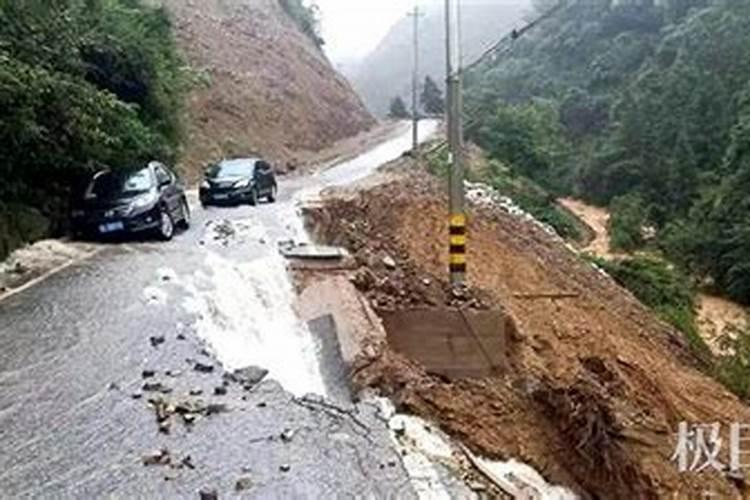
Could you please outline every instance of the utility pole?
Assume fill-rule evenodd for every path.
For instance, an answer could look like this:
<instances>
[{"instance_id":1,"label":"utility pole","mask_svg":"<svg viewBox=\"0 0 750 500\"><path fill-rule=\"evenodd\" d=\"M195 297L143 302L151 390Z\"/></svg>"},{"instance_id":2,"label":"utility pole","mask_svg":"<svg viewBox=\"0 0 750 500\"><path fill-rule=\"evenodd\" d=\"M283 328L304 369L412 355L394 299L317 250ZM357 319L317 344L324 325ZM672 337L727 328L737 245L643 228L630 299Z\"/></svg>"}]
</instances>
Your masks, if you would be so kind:
<instances>
[{"instance_id":1,"label":"utility pole","mask_svg":"<svg viewBox=\"0 0 750 500\"><path fill-rule=\"evenodd\" d=\"M462 87L459 10L458 0L445 0L446 40L447 82L447 128L451 167L450 172L449 213L450 259L449 264L450 280L453 285L464 284L467 268L466 254L467 232L464 205L464 171L462 108Z\"/></svg>"},{"instance_id":2,"label":"utility pole","mask_svg":"<svg viewBox=\"0 0 750 500\"><path fill-rule=\"evenodd\" d=\"M419 146L418 129L419 119L418 100L419 78L419 18L423 15L420 11L418 4L415 4L413 12L407 15L413 17L413 62L412 85L412 152L417 162L419 161Z\"/></svg>"}]
</instances>

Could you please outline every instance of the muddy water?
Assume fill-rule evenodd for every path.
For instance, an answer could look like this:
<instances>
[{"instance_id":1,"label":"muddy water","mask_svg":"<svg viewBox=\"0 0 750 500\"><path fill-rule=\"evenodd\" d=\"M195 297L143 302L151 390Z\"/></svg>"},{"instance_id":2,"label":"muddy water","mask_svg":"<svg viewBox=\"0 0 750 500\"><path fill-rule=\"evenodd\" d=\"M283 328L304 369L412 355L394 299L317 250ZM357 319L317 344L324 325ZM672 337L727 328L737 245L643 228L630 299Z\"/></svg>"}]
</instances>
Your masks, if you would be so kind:
<instances>
[{"instance_id":1,"label":"muddy water","mask_svg":"<svg viewBox=\"0 0 750 500\"><path fill-rule=\"evenodd\" d=\"M605 208L589 205L582 201L571 198L562 198L557 201L586 224L593 231L594 237L582 250L604 258L612 258L622 254L611 251L610 244L610 237L608 231L609 213Z\"/></svg>"},{"instance_id":2,"label":"muddy water","mask_svg":"<svg viewBox=\"0 0 750 500\"><path fill-rule=\"evenodd\" d=\"M254 482L253 496L267 498L391 497L395 485L410 490L407 476L373 407L357 407L355 420L291 396L311 392L321 394L333 392L320 377L321 366L331 362L291 308L292 288L276 244L286 239L305 239L298 211L301 194L362 177L409 147L409 129L404 125L398 138L319 176L281 179L278 203L250 206L199 208L192 193L193 221L191 230L166 243L142 241L102 245L98 254L0 302L0 497L17 498L191 498L203 487L217 488L223 495L234 491L235 481L247 469ZM184 398L195 390L203 401L227 406L228 413L199 420L191 430L176 424L169 435L158 431L149 398ZM248 364L260 365L272 373L250 392L237 384L223 386L222 371ZM189 455L196 467L144 467L140 457L166 447L178 461ZM144 370L170 391L164 395L145 389ZM285 428L295 431L291 443L278 438ZM213 369L208 373L195 370L198 362Z\"/></svg>"},{"instance_id":3,"label":"muddy water","mask_svg":"<svg viewBox=\"0 0 750 500\"><path fill-rule=\"evenodd\" d=\"M212 227L215 234L207 233L207 240L219 244L209 245L204 264L206 269L197 270L185 283L188 298L183 305L197 317L197 333L205 340L215 356L228 368L238 368L252 364L268 369L270 377L280 382L285 389L297 395L312 393L329 396L343 392L337 387L327 387L321 375L321 365L332 361L321 354L325 349L311 334L307 326L293 311L294 293L284 260L278 251L278 244L286 241L305 242L308 238L298 209L305 199L316 196L323 188L345 185L371 174L381 165L395 159L411 147L409 126L404 126L396 137L363 154L310 177L296 179L282 186L282 196L276 204L262 204L254 210L253 216ZM421 127L422 140L428 137L437 129L437 122L427 121ZM239 245L245 257L240 258L230 249Z\"/></svg>"},{"instance_id":4,"label":"muddy water","mask_svg":"<svg viewBox=\"0 0 750 500\"><path fill-rule=\"evenodd\" d=\"M698 326L702 335L714 353L719 353L723 351L721 339L724 335L731 335L739 329L746 329L750 324L750 312L741 305L723 298L699 293L698 300Z\"/></svg>"},{"instance_id":5,"label":"muddy water","mask_svg":"<svg viewBox=\"0 0 750 500\"><path fill-rule=\"evenodd\" d=\"M698 303L697 314L697 324L701 335L715 353L721 352L719 338L724 334L729 334L738 328L746 328L750 323L750 317L747 309L736 303L720 297L699 292L697 299ZM589 205L582 201L570 198L564 198L557 201L563 206L572 212L591 228L594 233L594 239L586 246L582 250L604 258L624 257L628 254L613 252L610 248L610 237L608 231L609 212L603 208Z\"/></svg>"}]
</instances>

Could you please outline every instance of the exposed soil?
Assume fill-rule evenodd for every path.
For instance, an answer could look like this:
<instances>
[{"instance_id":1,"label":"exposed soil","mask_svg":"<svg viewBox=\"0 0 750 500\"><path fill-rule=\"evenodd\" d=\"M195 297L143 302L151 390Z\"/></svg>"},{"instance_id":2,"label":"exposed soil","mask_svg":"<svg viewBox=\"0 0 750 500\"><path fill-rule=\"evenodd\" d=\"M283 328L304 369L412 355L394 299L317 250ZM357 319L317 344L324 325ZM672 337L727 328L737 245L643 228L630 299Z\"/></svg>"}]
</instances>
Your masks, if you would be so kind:
<instances>
[{"instance_id":1,"label":"exposed soil","mask_svg":"<svg viewBox=\"0 0 750 500\"><path fill-rule=\"evenodd\" d=\"M208 161L239 155L262 155L283 168L304 162L306 155L330 146L336 141L370 128L376 123L344 78L338 75L324 55L296 26L275 0L157 0L172 13L179 43L196 75L197 82L188 99L188 125L182 169L191 181Z\"/></svg>"},{"instance_id":2,"label":"exposed soil","mask_svg":"<svg viewBox=\"0 0 750 500\"><path fill-rule=\"evenodd\" d=\"M325 204L307 213L319 241L347 246L361 266L352 280L377 307L394 309L421 306L501 307L515 322L509 341L509 371L503 375L454 381L428 374L424 368L382 344L378 355L361 360L354 373L357 387L377 387L404 409L438 422L443 430L482 455L499 459L514 457L534 466L549 480L572 488L587 498L691 498L707 491L720 498L743 496L744 492L720 472L680 473L670 459L675 449L678 422L721 423L725 444L730 422L748 422L750 410L719 384L703 373L678 332L662 322L607 276L579 258L562 241L531 222L497 209L475 208L470 213L468 256L470 287L456 298L443 278L447 275L447 202L441 183L420 172L396 177L391 173L381 184L356 193L329 193ZM722 449L721 458L727 464L728 445Z\"/></svg>"}]
</instances>

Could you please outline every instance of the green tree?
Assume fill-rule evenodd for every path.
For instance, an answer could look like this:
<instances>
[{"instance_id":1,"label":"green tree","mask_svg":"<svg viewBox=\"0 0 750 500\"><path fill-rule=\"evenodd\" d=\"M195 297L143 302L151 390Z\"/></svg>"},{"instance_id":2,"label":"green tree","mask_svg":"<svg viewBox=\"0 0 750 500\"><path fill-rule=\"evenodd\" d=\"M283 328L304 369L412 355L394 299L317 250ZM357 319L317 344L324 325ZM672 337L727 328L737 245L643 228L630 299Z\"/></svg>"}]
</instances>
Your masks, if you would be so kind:
<instances>
[{"instance_id":1,"label":"green tree","mask_svg":"<svg viewBox=\"0 0 750 500\"><path fill-rule=\"evenodd\" d=\"M445 103L442 92L433 79L428 75L425 79L422 91L420 97L420 101L423 108L427 114L438 115L445 113Z\"/></svg>"},{"instance_id":2,"label":"green tree","mask_svg":"<svg viewBox=\"0 0 750 500\"><path fill-rule=\"evenodd\" d=\"M643 228L647 222L647 212L642 198L637 193L631 193L616 198L611 202L610 207L609 232L611 236L611 244L614 249L631 252L644 245Z\"/></svg>"},{"instance_id":3,"label":"green tree","mask_svg":"<svg viewBox=\"0 0 750 500\"><path fill-rule=\"evenodd\" d=\"M9 0L0 3L0 106L3 110L0 120L0 196L7 206L36 208L50 221L53 231L63 227L70 187L78 177L101 165L117 168L131 168L148 159L174 160L178 153L183 90L183 64L177 53L169 19L163 10L146 7L136 0Z\"/></svg>"},{"instance_id":4,"label":"green tree","mask_svg":"<svg viewBox=\"0 0 750 500\"><path fill-rule=\"evenodd\" d=\"M665 321L673 325L683 333L688 343L696 354L707 359L711 353L698 332L695 322L695 289L689 277L668 263L657 259L645 257L636 257L628 259L609 261L594 258L595 263L609 274L622 286L632 292L641 302L650 307Z\"/></svg>"},{"instance_id":5,"label":"green tree","mask_svg":"<svg viewBox=\"0 0 750 500\"><path fill-rule=\"evenodd\" d=\"M727 0L679 0L614 2L610 0L597 0L572 3L537 27L533 33L516 40L507 55L480 64L466 75L467 135L520 174L528 176L547 189L581 196L598 204L619 206L614 215L616 230L626 247L638 246L640 237L636 228L642 207L647 207L648 221L657 229L657 242L669 255L730 296L750 303L750 228L746 224L748 182L743 151L747 148L747 101L750 64L746 49L750 44L750 3ZM534 119L541 105L558 113L547 112L547 123ZM555 4L555 0L540 0L533 2L541 11ZM623 203L632 196L640 200L638 204Z\"/></svg>"},{"instance_id":6,"label":"green tree","mask_svg":"<svg viewBox=\"0 0 750 500\"><path fill-rule=\"evenodd\" d=\"M529 104L507 105L498 106L493 116L485 121L470 137L488 151L492 157L514 167L516 172L528 177L547 189L558 191L563 189L567 182L565 170L570 145L565 139L561 128L557 109L548 103L542 102L534 102Z\"/></svg>"},{"instance_id":7,"label":"green tree","mask_svg":"<svg viewBox=\"0 0 750 500\"><path fill-rule=\"evenodd\" d=\"M398 97L393 98L390 105L389 113L388 117L395 119L405 119L411 116L406 107L405 103L401 97L397 96Z\"/></svg>"}]
</instances>

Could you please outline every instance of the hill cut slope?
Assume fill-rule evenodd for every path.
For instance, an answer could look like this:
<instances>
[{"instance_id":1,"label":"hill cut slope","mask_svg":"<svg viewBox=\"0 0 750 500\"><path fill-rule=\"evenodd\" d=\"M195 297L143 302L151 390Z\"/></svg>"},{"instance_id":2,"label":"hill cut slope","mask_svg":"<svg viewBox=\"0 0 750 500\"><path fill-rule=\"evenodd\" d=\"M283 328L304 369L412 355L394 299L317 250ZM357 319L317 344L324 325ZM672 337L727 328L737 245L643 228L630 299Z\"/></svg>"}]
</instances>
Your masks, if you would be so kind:
<instances>
[{"instance_id":1,"label":"hill cut slope","mask_svg":"<svg viewBox=\"0 0 750 500\"><path fill-rule=\"evenodd\" d=\"M179 43L187 59L202 81L190 94L188 105L188 126L183 165L188 176L194 175L206 162L227 155L260 154L277 162L293 161L308 152L320 150L341 139L370 128L375 122L344 78L336 73L323 53L302 33L276 0L162 0L162 4L172 13Z\"/></svg>"}]
</instances>

